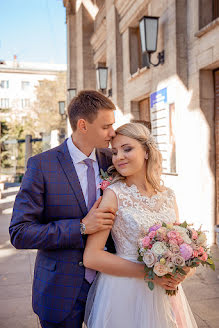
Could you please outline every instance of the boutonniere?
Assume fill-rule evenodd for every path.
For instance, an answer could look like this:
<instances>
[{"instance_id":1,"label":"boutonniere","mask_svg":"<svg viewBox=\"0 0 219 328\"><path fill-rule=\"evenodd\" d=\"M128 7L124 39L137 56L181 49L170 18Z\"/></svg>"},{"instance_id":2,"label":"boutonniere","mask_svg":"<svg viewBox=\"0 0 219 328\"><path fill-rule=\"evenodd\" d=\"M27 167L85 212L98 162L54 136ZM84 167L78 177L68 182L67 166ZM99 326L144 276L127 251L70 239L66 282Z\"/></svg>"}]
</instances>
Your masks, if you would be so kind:
<instances>
[{"instance_id":1,"label":"boutonniere","mask_svg":"<svg viewBox=\"0 0 219 328\"><path fill-rule=\"evenodd\" d=\"M110 185L112 181L112 177L108 175L108 173L103 171L101 167L100 172L100 176L102 180L102 181L98 186L97 188L99 189L99 188L103 190L103 191Z\"/></svg>"}]
</instances>

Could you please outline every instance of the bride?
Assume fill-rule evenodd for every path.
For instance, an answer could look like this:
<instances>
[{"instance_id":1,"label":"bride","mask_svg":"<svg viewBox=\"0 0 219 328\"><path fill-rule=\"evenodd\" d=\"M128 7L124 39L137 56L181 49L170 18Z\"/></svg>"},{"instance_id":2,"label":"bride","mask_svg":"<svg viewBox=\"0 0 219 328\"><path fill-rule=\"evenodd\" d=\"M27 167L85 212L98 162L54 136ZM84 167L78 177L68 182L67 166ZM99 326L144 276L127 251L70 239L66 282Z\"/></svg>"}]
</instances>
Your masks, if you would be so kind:
<instances>
[{"instance_id":1,"label":"bride","mask_svg":"<svg viewBox=\"0 0 219 328\"><path fill-rule=\"evenodd\" d=\"M197 326L184 293L180 284L186 277L179 274L170 278L164 277L154 279L155 287L153 291L149 289L144 279L145 273L143 264L137 261L138 255L138 239L150 226L157 222L173 222L178 220L178 212L174 194L172 190L165 187L161 184L161 171L162 157L148 129L141 124L135 123L128 123L118 128L112 142L113 160L114 167L112 167L113 182L104 192L100 207L110 206L116 209L116 218L111 232L116 248L116 255L103 250L110 231L104 230L88 236L84 256L84 266L100 272L90 290L87 301L85 321L88 328L165 328L175 327L192 328ZM168 296L164 290L176 290L178 285L178 291L176 296ZM186 267L187 277L193 271Z\"/></svg>"}]
</instances>

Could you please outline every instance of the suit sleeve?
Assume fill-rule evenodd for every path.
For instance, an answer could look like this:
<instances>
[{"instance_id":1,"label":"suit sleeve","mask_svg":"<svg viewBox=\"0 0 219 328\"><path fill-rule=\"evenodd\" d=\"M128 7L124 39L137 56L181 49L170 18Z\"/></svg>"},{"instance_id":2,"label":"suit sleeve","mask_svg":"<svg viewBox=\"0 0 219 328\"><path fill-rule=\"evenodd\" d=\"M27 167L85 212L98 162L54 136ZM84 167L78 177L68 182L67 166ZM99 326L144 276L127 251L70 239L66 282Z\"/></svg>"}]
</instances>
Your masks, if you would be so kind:
<instances>
[{"instance_id":1,"label":"suit sleeve","mask_svg":"<svg viewBox=\"0 0 219 328\"><path fill-rule=\"evenodd\" d=\"M43 175L39 164L37 158L29 158L27 166L27 170L23 178L21 188L17 195L14 205L12 217L9 230L12 245L18 249L60 249L83 248L84 246L83 240L80 231L80 219L62 219L44 224L43 216L44 214L44 197L45 189Z\"/></svg>"}]
</instances>

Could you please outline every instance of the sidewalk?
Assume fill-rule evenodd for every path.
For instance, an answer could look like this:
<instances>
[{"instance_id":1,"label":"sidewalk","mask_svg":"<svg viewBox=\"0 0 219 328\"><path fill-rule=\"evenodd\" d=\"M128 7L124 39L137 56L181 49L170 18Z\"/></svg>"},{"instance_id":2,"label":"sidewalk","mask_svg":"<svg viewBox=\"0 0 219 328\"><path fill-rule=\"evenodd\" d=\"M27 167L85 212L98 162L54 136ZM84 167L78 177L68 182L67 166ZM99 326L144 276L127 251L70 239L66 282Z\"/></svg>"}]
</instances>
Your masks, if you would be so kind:
<instances>
[{"instance_id":1,"label":"sidewalk","mask_svg":"<svg viewBox=\"0 0 219 328\"><path fill-rule=\"evenodd\" d=\"M0 328L41 328L37 316L33 313L31 303L31 291L33 275L34 262L36 251L30 250L16 250L11 245L9 239L8 228L10 221L12 209L12 199L17 190L15 188L13 193L8 191L8 196L0 200ZM216 270L214 273L211 269L198 268L196 274L192 277L187 279L183 286L185 292L193 312L199 328L219 328L219 261L216 263ZM219 249L213 245L212 251L215 258L219 259Z\"/></svg>"}]
</instances>

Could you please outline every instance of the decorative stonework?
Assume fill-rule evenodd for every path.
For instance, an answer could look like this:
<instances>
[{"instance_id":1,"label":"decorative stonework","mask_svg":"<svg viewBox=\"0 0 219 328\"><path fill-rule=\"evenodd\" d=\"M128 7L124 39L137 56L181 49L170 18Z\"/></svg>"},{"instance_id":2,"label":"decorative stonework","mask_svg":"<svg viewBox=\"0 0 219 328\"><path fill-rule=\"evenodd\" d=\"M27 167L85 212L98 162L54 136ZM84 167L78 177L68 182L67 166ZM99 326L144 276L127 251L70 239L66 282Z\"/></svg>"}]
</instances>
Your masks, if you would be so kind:
<instances>
[{"instance_id":1,"label":"decorative stonework","mask_svg":"<svg viewBox=\"0 0 219 328\"><path fill-rule=\"evenodd\" d=\"M75 9L76 1L74 0L63 0L63 4L66 8L66 17L68 17L70 15L75 15Z\"/></svg>"},{"instance_id":2,"label":"decorative stonework","mask_svg":"<svg viewBox=\"0 0 219 328\"><path fill-rule=\"evenodd\" d=\"M210 31L217 27L219 24L219 16L218 18L214 20L208 24L196 33L195 32L195 36L199 38Z\"/></svg>"}]
</instances>

